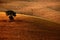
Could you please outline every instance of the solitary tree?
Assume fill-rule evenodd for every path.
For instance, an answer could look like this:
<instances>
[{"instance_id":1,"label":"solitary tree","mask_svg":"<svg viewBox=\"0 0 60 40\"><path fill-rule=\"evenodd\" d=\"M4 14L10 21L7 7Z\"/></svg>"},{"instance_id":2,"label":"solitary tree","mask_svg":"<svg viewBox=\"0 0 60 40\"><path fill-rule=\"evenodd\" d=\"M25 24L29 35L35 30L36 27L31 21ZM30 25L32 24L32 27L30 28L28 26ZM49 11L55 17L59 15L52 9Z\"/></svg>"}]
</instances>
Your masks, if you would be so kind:
<instances>
[{"instance_id":1,"label":"solitary tree","mask_svg":"<svg viewBox=\"0 0 60 40\"><path fill-rule=\"evenodd\" d=\"M7 12L6 10L6 15L9 16L10 21L13 21L15 16L16 16L16 12L12 11L13 10L8 10Z\"/></svg>"}]
</instances>

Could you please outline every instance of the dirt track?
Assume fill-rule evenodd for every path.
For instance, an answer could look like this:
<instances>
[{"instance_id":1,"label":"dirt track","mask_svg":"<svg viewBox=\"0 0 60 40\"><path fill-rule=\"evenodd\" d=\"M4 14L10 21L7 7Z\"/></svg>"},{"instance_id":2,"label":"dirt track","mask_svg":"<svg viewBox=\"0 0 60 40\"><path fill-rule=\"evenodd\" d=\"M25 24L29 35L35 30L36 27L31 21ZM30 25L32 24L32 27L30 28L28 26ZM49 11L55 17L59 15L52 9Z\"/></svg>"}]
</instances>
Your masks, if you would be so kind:
<instances>
[{"instance_id":1,"label":"dirt track","mask_svg":"<svg viewBox=\"0 0 60 40\"><path fill-rule=\"evenodd\" d=\"M55 23L53 22L47 21L41 18L41 19L36 18L28 16L21 15L19 14L15 17L15 21L13 22L9 22L9 20L7 16L3 13L0 13L0 40L60 40L60 24Z\"/></svg>"}]
</instances>

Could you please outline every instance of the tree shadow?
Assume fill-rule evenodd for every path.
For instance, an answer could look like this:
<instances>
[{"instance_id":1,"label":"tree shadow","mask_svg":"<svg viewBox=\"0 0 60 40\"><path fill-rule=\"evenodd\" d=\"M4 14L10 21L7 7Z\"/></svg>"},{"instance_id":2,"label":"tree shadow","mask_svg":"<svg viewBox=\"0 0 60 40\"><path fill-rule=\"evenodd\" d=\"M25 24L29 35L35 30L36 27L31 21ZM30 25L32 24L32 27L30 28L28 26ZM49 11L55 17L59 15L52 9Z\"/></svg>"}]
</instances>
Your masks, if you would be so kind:
<instances>
[{"instance_id":1,"label":"tree shadow","mask_svg":"<svg viewBox=\"0 0 60 40\"><path fill-rule=\"evenodd\" d=\"M7 20L0 20L0 22L7 22Z\"/></svg>"}]
</instances>

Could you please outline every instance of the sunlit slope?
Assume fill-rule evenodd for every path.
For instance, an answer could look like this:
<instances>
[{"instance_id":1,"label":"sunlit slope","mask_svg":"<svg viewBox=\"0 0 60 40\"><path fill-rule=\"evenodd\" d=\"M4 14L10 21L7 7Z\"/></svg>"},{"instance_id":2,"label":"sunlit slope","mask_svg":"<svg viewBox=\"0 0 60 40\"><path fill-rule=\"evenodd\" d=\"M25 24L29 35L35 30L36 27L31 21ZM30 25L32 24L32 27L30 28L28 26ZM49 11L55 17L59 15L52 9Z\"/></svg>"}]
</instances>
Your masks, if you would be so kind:
<instances>
[{"instance_id":1,"label":"sunlit slope","mask_svg":"<svg viewBox=\"0 0 60 40\"><path fill-rule=\"evenodd\" d=\"M15 21L17 19L18 20L22 20L29 21L30 20L32 22L36 21L39 22L40 20L40 19L44 21L48 21L53 22L56 20L58 20L59 17L60 19L59 15L53 13L51 14L46 13L46 14L47 15L42 15L43 13L40 15L43 16L43 17L38 17L29 15L19 14L17 12L17 16L15 17ZM5 12L0 12L0 16L1 14L0 18L1 16L0 20L5 20L9 21L9 16L7 16ZM58 21L54 23L60 23L60 21L58 22ZM39 15L38 12L37 15ZM44 16L45 16L45 18L43 18ZM48 20L51 19L53 20ZM56 17L57 15L57 19ZM48 17L49 19L47 19ZM42 10L41 9L41 11L42 11ZM48 11L47 10L47 12L48 12ZM56 12L55 11L55 13L56 13ZM53 17L53 15L54 15L54 16ZM5 19L5 17L6 17L6 18ZM51 18L49 18L49 17L50 17ZM55 19L55 20L54 21L54 19Z\"/></svg>"},{"instance_id":2,"label":"sunlit slope","mask_svg":"<svg viewBox=\"0 0 60 40\"><path fill-rule=\"evenodd\" d=\"M17 14L16 18L15 16L15 21L13 22L9 22L9 20L8 16L5 16L7 15L3 12L1 12L0 15L0 40L38 40L42 39L43 40L48 40L46 39L51 40L56 40L60 39L60 24L55 23L44 19L42 18L37 18L39 17L25 15Z\"/></svg>"}]
</instances>

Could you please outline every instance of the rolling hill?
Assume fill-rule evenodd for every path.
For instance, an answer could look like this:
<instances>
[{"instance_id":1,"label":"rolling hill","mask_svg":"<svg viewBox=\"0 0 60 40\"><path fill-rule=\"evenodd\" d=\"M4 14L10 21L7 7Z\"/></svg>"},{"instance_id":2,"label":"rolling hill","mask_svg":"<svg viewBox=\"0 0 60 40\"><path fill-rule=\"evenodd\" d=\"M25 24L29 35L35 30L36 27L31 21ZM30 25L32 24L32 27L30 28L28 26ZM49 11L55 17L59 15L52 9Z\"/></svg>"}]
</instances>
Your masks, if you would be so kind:
<instances>
[{"instance_id":1,"label":"rolling hill","mask_svg":"<svg viewBox=\"0 0 60 40\"><path fill-rule=\"evenodd\" d=\"M9 20L8 16L6 16L5 12L0 12L0 40L59 40L60 38L60 24L53 22L47 20L40 17L32 16L21 14L17 14L16 18L15 16L15 21L11 22L9 22Z\"/></svg>"}]
</instances>

